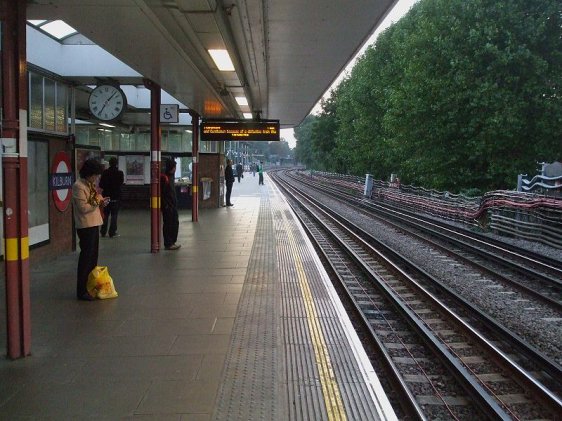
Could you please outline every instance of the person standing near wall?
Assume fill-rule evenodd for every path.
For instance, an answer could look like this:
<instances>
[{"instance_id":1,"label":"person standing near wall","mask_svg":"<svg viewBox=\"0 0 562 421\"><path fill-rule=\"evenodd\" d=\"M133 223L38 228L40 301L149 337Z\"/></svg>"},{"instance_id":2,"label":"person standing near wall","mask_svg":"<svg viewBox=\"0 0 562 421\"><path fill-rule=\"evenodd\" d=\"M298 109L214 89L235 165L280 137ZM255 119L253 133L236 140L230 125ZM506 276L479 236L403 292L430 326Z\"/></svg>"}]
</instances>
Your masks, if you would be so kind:
<instances>
[{"instance_id":1,"label":"person standing near wall","mask_svg":"<svg viewBox=\"0 0 562 421\"><path fill-rule=\"evenodd\" d=\"M239 184L242 176L243 178L243 165L239 162L236 166L236 171Z\"/></svg>"},{"instance_id":2,"label":"person standing near wall","mask_svg":"<svg viewBox=\"0 0 562 421\"><path fill-rule=\"evenodd\" d=\"M91 271L97 266L99 249L99 236L100 232L99 228L103 222L102 216L100 211L108 204L110 199L99 194L96 188L96 182L103 169L101 163L95 159L88 159L84 163L79 172L80 178L73 184L72 191L72 200L75 226L79 241L80 252L77 270L77 299L88 301L92 301L96 299L88 293L87 288L88 277Z\"/></svg>"},{"instance_id":3,"label":"person standing near wall","mask_svg":"<svg viewBox=\"0 0 562 421\"><path fill-rule=\"evenodd\" d=\"M227 164L225 170L226 195L226 206L229 207L234 206L231 202L231 198L232 188L234 181L234 175L232 167L232 160L228 159Z\"/></svg>"},{"instance_id":4,"label":"person standing near wall","mask_svg":"<svg viewBox=\"0 0 562 421\"><path fill-rule=\"evenodd\" d=\"M161 198L161 209L163 220L163 230L164 246L166 250L178 250L182 245L176 244L179 228L179 219L177 207L177 200L175 188L175 180L176 162L172 159L166 159L164 165L164 173L160 176Z\"/></svg>"},{"instance_id":5,"label":"person standing near wall","mask_svg":"<svg viewBox=\"0 0 562 421\"><path fill-rule=\"evenodd\" d=\"M117 221L120 204L121 194L121 188L124 182L124 173L118 169L118 162L117 158L113 157L109 159L109 168L103 172L98 186L103 190L103 195L110 198L109 204L104 209L104 217L103 224L101 228L101 234L104 238L107 232L111 238L119 236L117 232ZM111 223L109 223L110 217L111 219ZM108 230L108 224L109 226L109 233Z\"/></svg>"}]
</instances>

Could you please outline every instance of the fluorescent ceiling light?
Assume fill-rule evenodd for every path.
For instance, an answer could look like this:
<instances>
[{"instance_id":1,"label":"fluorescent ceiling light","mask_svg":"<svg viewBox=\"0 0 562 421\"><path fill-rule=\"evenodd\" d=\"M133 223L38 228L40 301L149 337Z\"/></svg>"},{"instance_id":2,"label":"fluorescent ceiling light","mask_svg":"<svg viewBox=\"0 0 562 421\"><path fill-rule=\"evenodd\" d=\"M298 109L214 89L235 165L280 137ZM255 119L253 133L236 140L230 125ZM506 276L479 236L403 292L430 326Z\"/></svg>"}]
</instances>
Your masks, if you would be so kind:
<instances>
[{"instance_id":1,"label":"fluorescent ceiling light","mask_svg":"<svg viewBox=\"0 0 562 421\"><path fill-rule=\"evenodd\" d=\"M47 21L45 20L28 20L29 23L35 26L38 26Z\"/></svg>"},{"instance_id":2,"label":"fluorescent ceiling light","mask_svg":"<svg viewBox=\"0 0 562 421\"><path fill-rule=\"evenodd\" d=\"M240 106L246 106L248 105L248 101L247 101L246 97L242 96L241 97L237 96L235 98L237 102Z\"/></svg>"},{"instance_id":3,"label":"fluorescent ceiling light","mask_svg":"<svg viewBox=\"0 0 562 421\"><path fill-rule=\"evenodd\" d=\"M227 50L221 49L208 49L209 53L211 56L217 67L221 71L234 71L235 69Z\"/></svg>"},{"instance_id":4,"label":"fluorescent ceiling light","mask_svg":"<svg viewBox=\"0 0 562 421\"><path fill-rule=\"evenodd\" d=\"M41 26L41 29L48 33L59 40L67 36L78 32L73 28L61 20L57 20L48 23Z\"/></svg>"},{"instance_id":5,"label":"fluorescent ceiling light","mask_svg":"<svg viewBox=\"0 0 562 421\"><path fill-rule=\"evenodd\" d=\"M107 127L113 128L116 126L112 125L105 123L99 123L99 125Z\"/></svg>"},{"instance_id":6,"label":"fluorescent ceiling light","mask_svg":"<svg viewBox=\"0 0 562 421\"><path fill-rule=\"evenodd\" d=\"M244 118L247 119L251 119L253 118L252 113L243 113Z\"/></svg>"}]
</instances>

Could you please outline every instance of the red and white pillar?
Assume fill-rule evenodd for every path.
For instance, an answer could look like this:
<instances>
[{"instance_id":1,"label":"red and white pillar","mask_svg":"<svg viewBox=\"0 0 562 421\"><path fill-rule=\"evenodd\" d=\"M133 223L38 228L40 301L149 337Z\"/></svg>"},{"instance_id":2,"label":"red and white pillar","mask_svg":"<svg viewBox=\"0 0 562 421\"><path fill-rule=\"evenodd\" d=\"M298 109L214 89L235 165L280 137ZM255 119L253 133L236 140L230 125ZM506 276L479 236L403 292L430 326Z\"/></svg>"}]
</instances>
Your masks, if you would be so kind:
<instances>
[{"instance_id":1,"label":"red and white pillar","mask_svg":"<svg viewBox=\"0 0 562 421\"><path fill-rule=\"evenodd\" d=\"M2 71L2 132L1 144L2 162L3 214L5 249L4 259L6 286L7 332L7 357L14 359L31 355L30 277L29 268L29 243L28 228L27 125L28 93L26 69L26 0L0 0L2 27L1 51Z\"/></svg>"},{"instance_id":2,"label":"red and white pillar","mask_svg":"<svg viewBox=\"0 0 562 421\"><path fill-rule=\"evenodd\" d=\"M145 79L144 82L145 87L150 90L151 94L151 188L150 192L151 200L151 253L157 253L160 251L160 196L161 198L160 186L161 141L160 111L161 93L161 87L151 80Z\"/></svg>"},{"instance_id":3,"label":"red and white pillar","mask_svg":"<svg viewBox=\"0 0 562 421\"><path fill-rule=\"evenodd\" d=\"M199 180L198 170L199 162L199 133L200 125L199 127L200 116L194 111L189 111L192 119L192 130L193 134L192 143L192 221L197 223L198 219L198 212L199 196L198 192Z\"/></svg>"}]
</instances>

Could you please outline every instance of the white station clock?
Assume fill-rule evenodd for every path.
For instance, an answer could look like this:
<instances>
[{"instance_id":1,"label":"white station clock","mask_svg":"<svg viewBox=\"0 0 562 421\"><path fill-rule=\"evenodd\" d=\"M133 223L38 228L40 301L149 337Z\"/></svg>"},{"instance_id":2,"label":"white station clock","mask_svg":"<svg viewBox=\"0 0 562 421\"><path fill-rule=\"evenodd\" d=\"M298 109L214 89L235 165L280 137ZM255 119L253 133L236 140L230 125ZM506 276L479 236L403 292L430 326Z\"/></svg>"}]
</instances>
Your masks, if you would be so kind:
<instances>
[{"instance_id":1,"label":"white station clock","mask_svg":"<svg viewBox=\"0 0 562 421\"><path fill-rule=\"evenodd\" d=\"M93 89L89 97L89 109L93 116L102 121L109 121L116 120L122 116L127 106L125 93L117 86L104 84L105 85L100 85Z\"/></svg>"}]
</instances>

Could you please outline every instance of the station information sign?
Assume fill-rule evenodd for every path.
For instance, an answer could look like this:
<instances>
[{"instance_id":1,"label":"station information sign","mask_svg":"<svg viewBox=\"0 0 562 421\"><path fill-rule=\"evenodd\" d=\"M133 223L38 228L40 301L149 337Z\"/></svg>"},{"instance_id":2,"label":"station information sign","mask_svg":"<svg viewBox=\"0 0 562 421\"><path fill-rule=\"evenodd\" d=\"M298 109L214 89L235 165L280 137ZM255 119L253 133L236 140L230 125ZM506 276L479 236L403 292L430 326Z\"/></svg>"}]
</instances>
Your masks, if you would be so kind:
<instances>
[{"instance_id":1,"label":"station information sign","mask_svg":"<svg viewBox=\"0 0 562 421\"><path fill-rule=\"evenodd\" d=\"M279 120L241 121L206 121L201 124L201 141L280 141L280 125Z\"/></svg>"}]
</instances>

